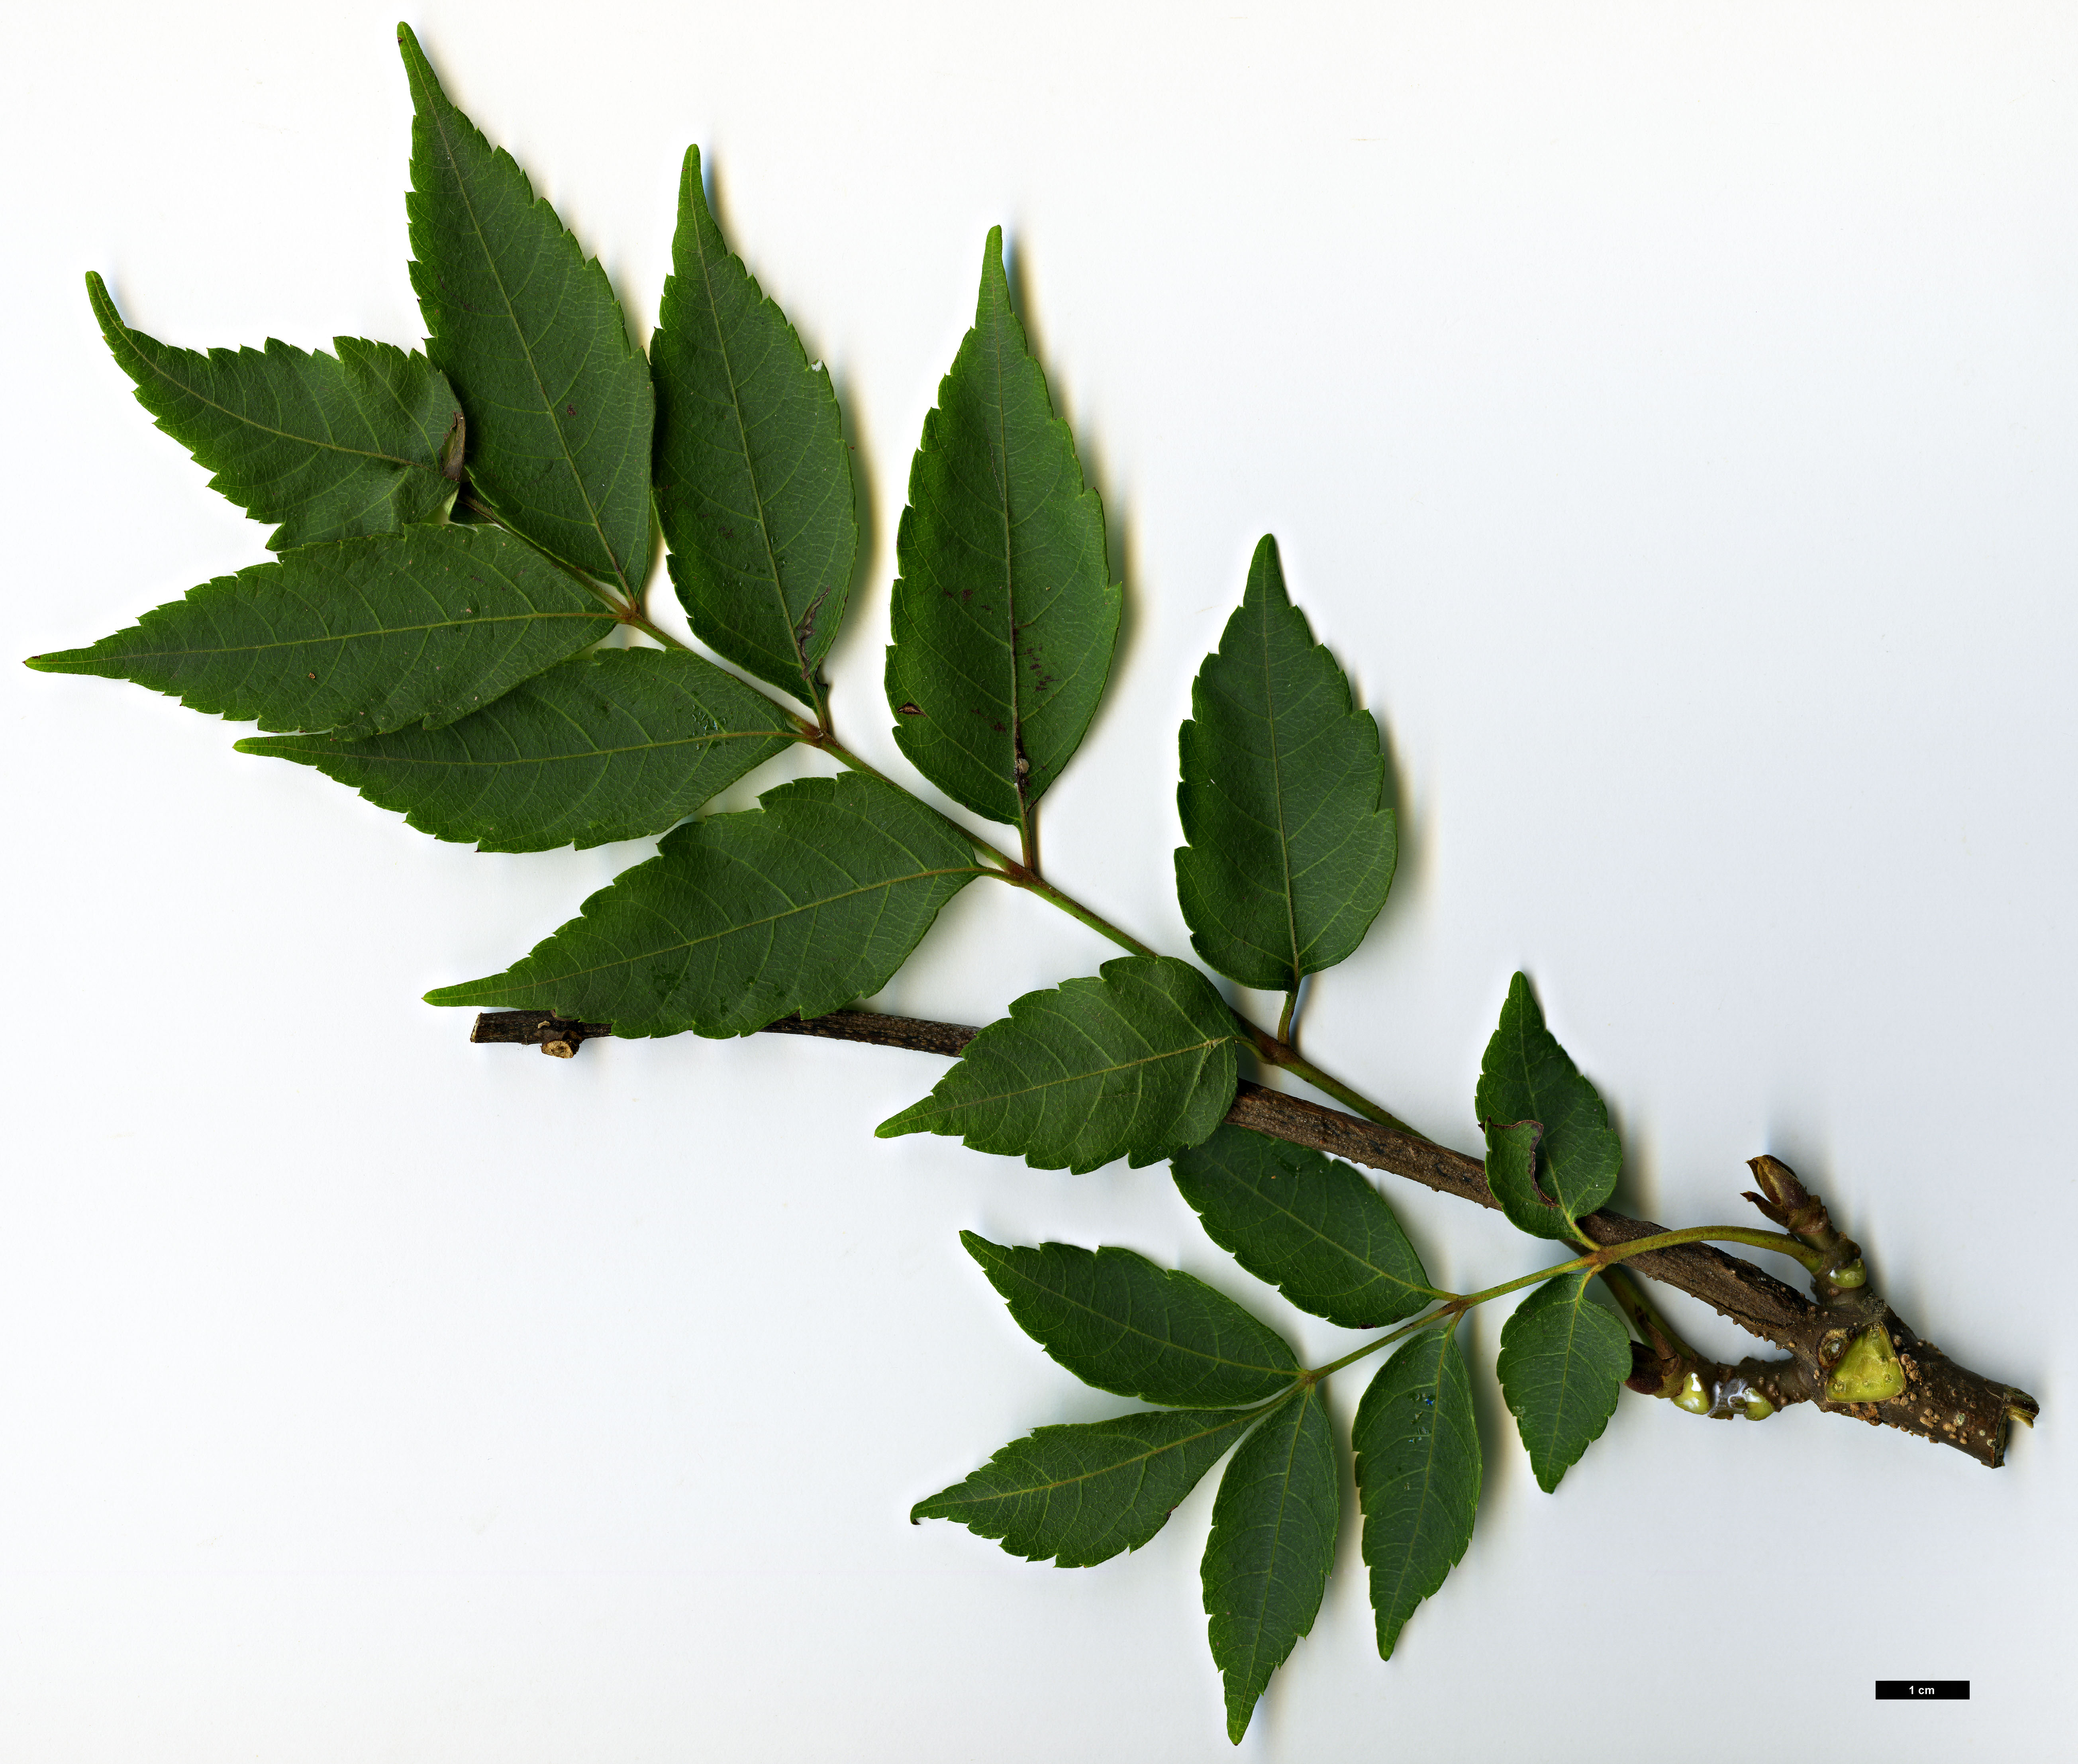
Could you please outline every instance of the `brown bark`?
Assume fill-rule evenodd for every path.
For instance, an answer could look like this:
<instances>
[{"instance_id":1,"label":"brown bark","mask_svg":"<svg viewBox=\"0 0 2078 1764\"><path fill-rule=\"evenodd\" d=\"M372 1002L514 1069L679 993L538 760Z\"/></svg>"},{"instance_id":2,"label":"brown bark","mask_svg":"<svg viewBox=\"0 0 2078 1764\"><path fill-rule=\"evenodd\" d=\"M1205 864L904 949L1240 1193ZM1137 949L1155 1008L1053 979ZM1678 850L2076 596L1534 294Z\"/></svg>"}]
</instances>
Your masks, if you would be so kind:
<instances>
[{"instance_id":1,"label":"brown bark","mask_svg":"<svg viewBox=\"0 0 2078 1764\"><path fill-rule=\"evenodd\" d=\"M1739 1392L1757 1391L1777 1409L1800 1402L1947 1444L1993 1468L2003 1462L2009 1416L2032 1420L2038 1406L2026 1394L1959 1366L1919 1336L1870 1285L1843 1290L1819 1279L1817 1302L1747 1262L1704 1244L1642 1253L1622 1264L1637 1273L1700 1298L1742 1328L1788 1351L1788 1359L1722 1365L1668 1352L1663 1342L1639 1348L1633 1386L1671 1396L1693 1371L1718 1415L1739 1413ZM1378 1169L1488 1208L1498 1209L1480 1160L1396 1130L1243 1081L1227 1122ZM978 1031L965 1026L845 1009L806 1022L795 1018L769 1025L766 1032L824 1036L956 1056ZM1888 1401L1846 1404L1826 1399L1831 1369L1850 1341L1874 1325L1887 1331L1908 1381L1902 1394ZM533 1044L566 1058L585 1040L612 1034L610 1025L578 1022L539 1011L497 1011L479 1015L472 1040ZM1580 1222L1588 1237L1604 1248L1661 1233L1667 1227L1604 1210ZM1831 1230L1805 1231L1824 1209L1798 1186L1793 1192L1817 1211L1795 1216L1793 1227L1814 1239ZM1771 1194L1781 1192L1772 1172L1796 1179L1771 1159L1755 1164Z\"/></svg>"}]
</instances>

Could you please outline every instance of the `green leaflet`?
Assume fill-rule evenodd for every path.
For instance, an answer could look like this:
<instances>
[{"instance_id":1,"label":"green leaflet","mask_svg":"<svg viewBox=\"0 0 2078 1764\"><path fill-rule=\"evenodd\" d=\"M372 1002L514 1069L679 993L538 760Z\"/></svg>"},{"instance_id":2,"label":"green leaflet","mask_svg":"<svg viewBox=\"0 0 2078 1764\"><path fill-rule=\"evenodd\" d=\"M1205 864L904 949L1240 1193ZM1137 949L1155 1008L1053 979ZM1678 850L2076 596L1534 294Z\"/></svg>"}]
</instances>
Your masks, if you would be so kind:
<instances>
[{"instance_id":1,"label":"green leaflet","mask_svg":"<svg viewBox=\"0 0 2078 1764\"><path fill-rule=\"evenodd\" d=\"M1123 1156L1136 1168L1171 1156L1209 1135L1232 1103L1237 1078L1233 1018L1210 984L1195 968L1170 958L1150 956L1115 958L1093 976L1024 995L1012 1004L1009 1016L983 1028L928 1097L878 1126L880 1138L921 1131L958 1135L973 1149L1022 1156L1037 1168L1088 1172Z\"/></svg>"},{"instance_id":2,"label":"green leaflet","mask_svg":"<svg viewBox=\"0 0 2078 1764\"><path fill-rule=\"evenodd\" d=\"M1008 1553L1033 1561L1054 1560L1061 1568L1090 1566L1148 1542L1215 1462L1262 1414L1258 1410L1139 1412L1091 1424L1046 1426L997 1450L986 1465L912 1509L912 1522L931 1517L951 1519L1000 1543Z\"/></svg>"},{"instance_id":3,"label":"green leaflet","mask_svg":"<svg viewBox=\"0 0 2078 1764\"><path fill-rule=\"evenodd\" d=\"M1513 1312L1502 1331L1496 1368L1507 1405L1515 1415L1537 1479L1546 1493L1554 1491L1564 1473L1602 1432L1616 1407L1621 1388L1632 1366L1629 1334L1615 1315L1591 1300L1587 1290L1592 1271L1583 1269L1536 1287Z\"/></svg>"},{"instance_id":4,"label":"green leaflet","mask_svg":"<svg viewBox=\"0 0 2078 1764\"><path fill-rule=\"evenodd\" d=\"M28 664L40 670L129 679L202 710L277 730L344 729L360 735L452 723L608 633L615 623L595 596L512 534L494 529L419 525L395 533L296 549L280 559L207 583L88 648L32 657Z\"/></svg>"},{"instance_id":5,"label":"green leaflet","mask_svg":"<svg viewBox=\"0 0 2078 1764\"><path fill-rule=\"evenodd\" d=\"M1237 1745L1269 1679L1314 1622L1333 1563L1342 1487L1321 1386L1314 1385L1284 1404L1245 1441L1221 1478L1201 1572L1212 1653L1225 1680L1229 1738Z\"/></svg>"},{"instance_id":6,"label":"green leaflet","mask_svg":"<svg viewBox=\"0 0 2078 1764\"><path fill-rule=\"evenodd\" d=\"M1266 1400L1288 1391L1301 1369L1284 1340L1237 1304L1184 1272L1166 1270L1127 1249L1106 1246L1094 1252L1056 1242L1034 1247L1005 1247L963 1231L961 1241L1004 1299L1016 1322L1068 1371L1098 1388L1171 1407L1219 1408Z\"/></svg>"},{"instance_id":7,"label":"green leaflet","mask_svg":"<svg viewBox=\"0 0 2078 1764\"><path fill-rule=\"evenodd\" d=\"M1288 600L1274 537L1264 536L1252 561L1243 600L1192 686L1192 718L1180 728L1182 778L1177 797L1187 843L1175 854L1178 894L1195 950L1214 968L1246 986L1289 992L1307 975L1337 964L1356 949L1385 901L1397 860L1396 817L1380 805L1385 770L1375 724L1367 712L1354 709L1348 681L1327 649L1315 643L1305 617Z\"/></svg>"},{"instance_id":8,"label":"green leaflet","mask_svg":"<svg viewBox=\"0 0 2078 1764\"><path fill-rule=\"evenodd\" d=\"M1172 1168L1178 1187L1215 1241L1233 1254L1248 1272L1275 1285L1293 1305L1347 1327L1374 1328L1407 1318L1442 1294L1428 1283L1418 1256L1382 1195L1354 1168L1321 1152L1223 1123L1204 1142L1175 1157Z\"/></svg>"},{"instance_id":9,"label":"green leaflet","mask_svg":"<svg viewBox=\"0 0 2078 1764\"><path fill-rule=\"evenodd\" d=\"M1353 1428L1358 1488L1363 1515L1362 1557L1368 1568L1380 1657L1390 1658L1400 1632L1420 1602L1434 1593L1464 1553L1472 1535L1482 1478L1482 1458L1467 1369L1452 1331L1441 1328L1419 1334L1398 1351L1374 1378L1360 1403Z\"/></svg>"},{"instance_id":10,"label":"green leaflet","mask_svg":"<svg viewBox=\"0 0 2078 1764\"><path fill-rule=\"evenodd\" d=\"M682 166L672 275L666 280L651 351L657 395L656 496L673 581L697 634L726 658L821 711L816 668L837 635L845 610L857 540L850 466L828 374L810 362L795 329L728 249L703 196L699 148L691 148Z\"/></svg>"},{"instance_id":11,"label":"green leaflet","mask_svg":"<svg viewBox=\"0 0 2078 1764\"><path fill-rule=\"evenodd\" d=\"M160 428L184 446L212 476L210 485L257 520L282 523L267 542L273 551L388 531L433 516L453 491L461 461L461 411L445 378L422 356L357 338L335 338L336 356L306 352L270 338L263 350L213 349L206 354L165 345L123 324L99 275L89 272L86 285L105 340Z\"/></svg>"},{"instance_id":12,"label":"green leaflet","mask_svg":"<svg viewBox=\"0 0 2078 1764\"><path fill-rule=\"evenodd\" d=\"M556 556L633 596L646 576L651 548L649 478L653 406L647 362L629 342L620 310L602 267L583 253L508 153L495 149L444 94L411 30L400 25L398 35L414 98L412 188L407 199L412 281L428 331L428 355L453 379L468 420L470 482L506 522Z\"/></svg>"},{"instance_id":13,"label":"green leaflet","mask_svg":"<svg viewBox=\"0 0 2078 1764\"><path fill-rule=\"evenodd\" d=\"M1122 605L1122 587L1109 582L1100 500L1084 483L1068 425L1054 416L1043 374L1012 311L998 228L987 236L977 314L926 420L899 529L887 688L901 751L933 783L979 815L1020 826L1078 747L1104 691Z\"/></svg>"},{"instance_id":14,"label":"green leaflet","mask_svg":"<svg viewBox=\"0 0 2078 1764\"><path fill-rule=\"evenodd\" d=\"M477 842L480 851L535 851L573 844L581 848L661 831L694 813L716 792L789 745L792 721L779 707L715 666L683 651L608 650L568 661L523 683L482 710L436 730L403 729L390 734L261 737L238 742L239 750L309 764L386 808L405 813L411 826L443 839Z\"/></svg>"},{"instance_id":15,"label":"green leaflet","mask_svg":"<svg viewBox=\"0 0 2078 1764\"><path fill-rule=\"evenodd\" d=\"M625 872L584 903L581 917L562 926L507 972L428 993L432 1005L545 1008L569 1018L611 1022L620 1036L655 1036L691 1030L711 1038L747 1035L787 1016L816 1017L879 989L912 950L945 901L980 872L967 842L931 812L887 783L852 774L797 780L766 792L758 809L690 821L665 837L657 857Z\"/></svg>"},{"instance_id":16,"label":"green leaflet","mask_svg":"<svg viewBox=\"0 0 2078 1764\"><path fill-rule=\"evenodd\" d=\"M1613 1190L1621 1166L1621 1147L1599 1095L1549 1031L1525 975L1516 974L1483 1057L1475 1110L1488 1139L1488 1181L1510 1220L1525 1231L1553 1239L1572 1239L1572 1222L1600 1206ZM1527 1132L1525 1123L1541 1126L1541 1135Z\"/></svg>"},{"instance_id":17,"label":"green leaflet","mask_svg":"<svg viewBox=\"0 0 2078 1764\"><path fill-rule=\"evenodd\" d=\"M1544 1193L1537 1180L1537 1160L1544 1131L1540 1122L1525 1121L1506 1124L1488 1123L1486 1131L1488 1152L1484 1168L1489 1187L1501 1203L1504 1212L1518 1227L1546 1237L1570 1240L1572 1234L1563 1211Z\"/></svg>"}]
</instances>

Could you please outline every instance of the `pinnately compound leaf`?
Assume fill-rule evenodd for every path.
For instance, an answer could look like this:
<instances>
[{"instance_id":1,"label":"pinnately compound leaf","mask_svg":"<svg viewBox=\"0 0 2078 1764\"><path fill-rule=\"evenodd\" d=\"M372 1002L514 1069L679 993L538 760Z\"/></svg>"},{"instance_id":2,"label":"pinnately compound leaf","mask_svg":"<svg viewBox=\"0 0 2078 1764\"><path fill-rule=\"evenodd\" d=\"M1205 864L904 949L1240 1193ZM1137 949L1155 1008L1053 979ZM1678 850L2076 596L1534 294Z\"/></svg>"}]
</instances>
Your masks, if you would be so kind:
<instances>
[{"instance_id":1,"label":"pinnately compound leaf","mask_svg":"<svg viewBox=\"0 0 2078 1764\"><path fill-rule=\"evenodd\" d=\"M1621 1146L1599 1095L1548 1030L1525 975L1514 976L1496 1031L1486 1049L1475 1096L1475 1111L1488 1139L1488 1181L1510 1221L1525 1231L1554 1239L1571 1239L1572 1222L1601 1206L1613 1190L1621 1167Z\"/></svg>"},{"instance_id":2,"label":"pinnately compound leaf","mask_svg":"<svg viewBox=\"0 0 2078 1764\"><path fill-rule=\"evenodd\" d=\"M453 381L467 419L469 483L503 520L554 555L632 595L641 587L649 559L653 399L647 362L629 343L620 309L601 265L588 259L508 153L494 148L446 96L409 28L398 31L414 101L412 187L407 200L412 282L428 332L428 356Z\"/></svg>"},{"instance_id":3,"label":"pinnately compound leaf","mask_svg":"<svg viewBox=\"0 0 2078 1764\"><path fill-rule=\"evenodd\" d=\"M1315 1384L1281 1407L1243 1443L1222 1477L1200 1573L1212 1653L1225 1682L1229 1737L1237 1745L1272 1674L1313 1624L1333 1563L1340 1506L1340 1477L1321 1386Z\"/></svg>"},{"instance_id":4,"label":"pinnately compound leaf","mask_svg":"<svg viewBox=\"0 0 2078 1764\"><path fill-rule=\"evenodd\" d=\"M908 795L878 780L852 775L797 780L766 792L758 809L691 821L665 837L657 857L626 872L584 903L581 917L562 926L506 973L428 993L432 1005L546 1009L565 1017L611 1022L620 1036L653 1036L692 1030L711 1038L748 1035L787 1016L819 1016L879 989L914 948L946 901L980 872L968 842Z\"/></svg>"},{"instance_id":5,"label":"pinnately compound leaf","mask_svg":"<svg viewBox=\"0 0 2078 1764\"><path fill-rule=\"evenodd\" d=\"M1122 605L1122 587L1109 582L1101 506L1095 491L1085 487L1070 429L1054 413L1042 374L1010 304L999 228L988 235L975 324L964 339L924 424L899 529L887 688L900 750L931 782L979 815L1020 826L1078 747L1104 688Z\"/></svg>"},{"instance_id":6,"label":"pinnately compound leaf","mask_svg":"<svg viewBox=\"0 0 2078 1764\"><path fill-rule=\"evenodd\" d=\"M605 636L615 625L597 597L511 533L494 529L416 525L396 533L297 549L277 561L210 581L90 648L31 658L39 670L129 679L200 709L276 730L342 729L365 736L419 725L436 729L482 709L515 686Z\"/></svg>"},{"instance_id":7,"label":"pinnately compound leaf","mask_svg":"<svg viewBox=\"0 0 2078 1764\"><path fill-rule=\"evenodd\" d=\"M1240 1306L1186 1273L1163 1269L1129 1250L1107 1246L1094 1252L1059 1243L1008 1248L965 1231L961 1240L1005 1301L1015 1321L1056 1361L1083 1382L1104 1390L1170 1407L1217 1409L1266 1400L1288 1392L1301 1369L1284 1340Z\"/></svg>"},{"instance_id":8,"label":"pinnately compound leaf","mask_svg":"<svg viewBox=\"0 0 2078 1764\"><path fill-rule=\"evenodd\" d=\"M1511 1315L1502 1332L1496 1368L1505 1402L1514 1415L1538 1484L1547 1493L1554 1491L1566 1471L1601 1433L1616 1408L1621 1388L1633 1367L1629 1335L1617 1316L1588 1296L1592 1270L1583 1269L1537 1286Z\"/></svg>"},{"instance_id":9,"label":"pinnately compound leaf","mask_svg":"<svg viewBox=\"0 0 2078 1764\"><path fill-rule=\"evenodd\" d=\"M1142 1411L1095 1423L1044 1427L999 1448L980 1469L912 1508L912 1522L939 1517L966 1525L978 1535L999 1540L1008 1553L1067 1568L1092 1565L1148 1542L1209 1469L1263 1413L1261 1410Z\"/></svg>"},{"instance_id":10,"label":"pinnately compound leaf","mask_svg":"<svg viewBox=\"0 0 2078 1764\"><path fill-rule=\"evenodd\" d=\"M961 1136L971 1149L1024 1157L1035 1167L1088 1172L1123 1156L1135 1168L1174 1156L1209 1135L1232 1104L1237 1079L1233 1018L1208 982L1195 968L1168 957L1120 957L1103 965L1099 976L1081 978L1016 999L1008 1017L983 1028L928 1097L879 1125L880 1138L926 1131Z\"/></svg>"},{"instance_id":11,"label":"pinnately compound leaf","mask_svg":"<svg viewBox=\"0 0 2078 1764\"><path fill-rule=\"evenodd\" d=\"M461 408L445 378L423 357L385 344L336 337L336 355L307 352L270 339L263 350L214 349L205 353L167 345L124 324L99 275L88 274L86 287L105 340L158 425L213 474L210 485L257 520L282 523L267 542L272 550L386 532L432 517L455 491L463 440Z\"/></svg>"},{"instance_id":12,"label":"pinnately compound leaf","mask_svg":"<svg viewBox=\"0 0 2078 1764\"><path fill-rule=\"evenodd\" d=\"M1208 1139L1174 1159L1174 1180L1212 1236L1251 1273L1277 1286L1290 1303L1348 1328L1371 1328L1400 1321L1443 1294L1429 1285L1418 1256L1389 1206L1371 1183L1350 1166L1319 1152L1223 1123Z\"/></svg>"},{"instance_id":13,"label":"pinnately compound leaf","mask_svg":"<svg viewBox=\"0 0 2078 1764\"><path fill-rule=\"evenodd\" d=\"M574 844L581 848L661 832L695 812L720 790L791 744L791 719L778 706L714 665L686 652L612 650L572 659L532 678L476 713L436 730L406 729L384 735L262 736L238 742L239 750L309 764L385 808L405 813L410 825L442 839L476 842L480 851L534 851Z\"/></svg>"},{"instance_id":14,"label":"pinnately compound leaf","mask_svg":"<svg viewBox=\"0 0 2078 1764\"><path fill-rule=\"evenodd\" d=\"M1469 1546L1482 1482L1482 1458L1467 1370L1452 1330L1440 1328L1417 1335L1393 1356L1374 1378L1360 1403L1353 1428L1358 1488L1363 1516L1362 1554L1369 1574L1380 1657L1390 1658L1399 1633L1420 1602L1435 1593Z\"/></svg>"},{"instance_id":15,"label":"pinnately compound leaf","mask_svg":"<svg viewBox=\"0 0 2078 1764\"><path fill-rule=\"evenodd\" d=\"M1242 602L1192 686L1192 719L1181 725L1179 806L1187 844L1175 852L1177 890L1195 949L1216 970L1247 986L1289 992L1306 976L1339 963L1356 949L1385 901L1396 863L1396 817L1380 805L1385 771L1375 722L1354 706L1346 677L1287 596L1275 539L1266 535L1257 546Z\"/></svg>"},{"instance_id":16,"label":"pinnately compound leaf","mask_svg":"<svg viewBox=\"0 0 2078 1764\"><path fill-rule=\"evenodd\" d=\"M849 459L828 374L808 357L792 326L728 249L705 199L697 147L683 161L672 275L666 280L651 351L657 395L656 498L673 580L696 634L725 658L812 706L821 706L816 671L843 618L858 537Z\"/></svg>"}]
</instances>

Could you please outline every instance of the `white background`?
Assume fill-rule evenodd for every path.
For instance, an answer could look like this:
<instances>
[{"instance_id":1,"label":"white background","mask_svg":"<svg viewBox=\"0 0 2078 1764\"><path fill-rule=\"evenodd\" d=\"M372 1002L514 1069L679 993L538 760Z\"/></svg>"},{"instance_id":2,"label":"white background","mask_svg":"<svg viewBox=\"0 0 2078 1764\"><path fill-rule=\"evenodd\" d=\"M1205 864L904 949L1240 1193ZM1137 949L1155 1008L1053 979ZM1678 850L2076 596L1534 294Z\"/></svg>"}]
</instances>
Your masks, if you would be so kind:
<instances>
[{"instance_id":1,"label":"white background","mask_svg":"<svg viewBox=\"0 0 2078 1764\"><path fill-rule=\"evenodd\" d=\"M1554 1499L1542 1495L1482 1370L1488 1482L1472 1553L1379 1663L1350 1524L1322 1615L1259 1709L1243 1758L1730 1759L1854 1748L1901 1760L2053 1755L2072 1723L2072 1168L2078 281L2078 19L2051 5L735 6L436 2L413 19L452 92L603 258L645 336L665 272L679 155L699 141L731 239L832 370L857 451L870 554L832 667L841 732L876 762L895 763L878 679L908 457L971 311L985 229L1005 225L1020 303L1108 511L1129 604L1112 696L1045 813L1051 873L1166 951L1187 948L1170 888L1175 727L1262 532L1387 731L1405 853L1393 898L1361 953L1317 984L1304 1020L1313 1055L1449 1142L1471 1147L1477 1055L1517 965L1626 1134L1625 1206L1670 1223L1752 1222L1742 1159L1771 1149L1828 1197L1901 1309L1956 1357L2043 1399L2006 1469L1810 1412L1725 1426L1632 1398ZM0 1180L0 1758L15 1761L1197 1760L1229 1757L1195 1579L1210 1483L1139 1554L1085 1572L1028 1565L907 1509L1031 1425L1116 1413L1016 1333L954 1235L1126 1244L1254 1304L1317 1361L1351 1339L1285 1307L1208 1244L1158 1168L1071 1177L871 1129L943 1069L923 1055L774 1039L598 1044L570 1063L480 1047L420 993L503 967L649 847L494 857L430 841L311 771L233 754L229 729L129 685L6 670L9 1159ZM99 269L133 324L186 345L420 336L404 265L408 104L387 10L341 4L16 8L4 31L8 655L80 645L261 552L263 538L149 423L97 338L80 276ZM976 885L885 996L891 1007L976 1022L1108 954L1067 919ZM1490 1217L1393 1184L1437 1277L1465 1288L1536 1266L1541 1252ZM1969 1677L1972 1704L1874 1703L1874 1678ZM1745 1338L1688 1306L1698 1340L1736 1355Z\"/></svg>"}]
</instances>

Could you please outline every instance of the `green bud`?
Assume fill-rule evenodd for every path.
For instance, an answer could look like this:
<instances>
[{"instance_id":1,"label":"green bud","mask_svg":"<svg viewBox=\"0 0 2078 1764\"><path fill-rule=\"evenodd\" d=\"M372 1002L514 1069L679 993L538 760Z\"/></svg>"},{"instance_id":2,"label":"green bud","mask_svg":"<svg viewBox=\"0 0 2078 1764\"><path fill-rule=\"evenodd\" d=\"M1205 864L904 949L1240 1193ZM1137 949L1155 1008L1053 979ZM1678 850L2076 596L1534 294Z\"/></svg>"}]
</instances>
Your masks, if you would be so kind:
<instances>
[{"instance_id":1,"label":"green bud","mask_svg":"<svg viewBox=\"0 0 2078 1764\"><path fill-rule=\"evenodd\" d=\"M1677 1407L1694 1414L1707 1414L1713 1406L1713 1397L1703 1386L1698 1374L1692 1371L1687 1376L1680 1391L1672 1399Z\"/></svg>"},{"instance_id":2,"label":"green bud","mask_svg":"<svg viewBox=\"0 0 2078 1764\"><path fill-rule=\"evenodd\" d=\"M1887 1332L1880 1323L1871 1325L1850 1344L1833 1369L1826 1389L1827 1401L1844 1403L1880 1402L1894 1398L1905 1391L1907 1377Z\"/></svg>"}]
</instances>

